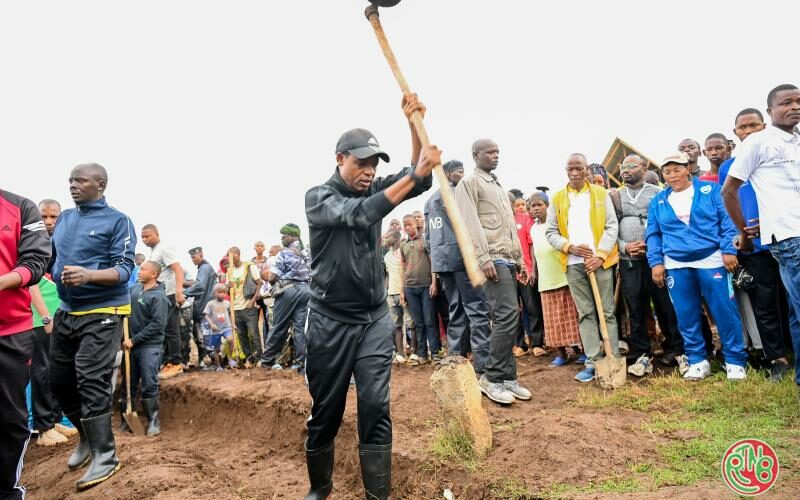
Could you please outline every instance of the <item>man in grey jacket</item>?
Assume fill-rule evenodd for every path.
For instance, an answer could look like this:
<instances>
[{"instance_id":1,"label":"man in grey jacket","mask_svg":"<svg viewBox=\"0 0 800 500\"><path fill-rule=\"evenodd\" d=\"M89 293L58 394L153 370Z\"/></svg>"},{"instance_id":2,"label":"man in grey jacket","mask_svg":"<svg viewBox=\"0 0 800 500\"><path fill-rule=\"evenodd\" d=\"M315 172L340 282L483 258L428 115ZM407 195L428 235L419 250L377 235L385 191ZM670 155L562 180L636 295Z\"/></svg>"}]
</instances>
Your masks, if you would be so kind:
<instances>
[{"instance_id":1,"label":"man in grey jacket","mask_svg":"<svg viewBox=\"0 0 800 500\"><path fill-rule=\"evenodd\" d=\"M193 327L194 341L198 350L198 358L202 360L206 354L204 346L201 325L204 320L204 311L206 306L213 298L213 291L217 281L217 276L213 267L205 260L202 247L197 246L188 251L192 261L197 267L197 275L194 281L189 287L184 290L185 297L194 297L194 301L192 305Z\"/></svg>"},{"instance_id":2,"label":"man in grey jacket","mask_svg":"<svg viewBox=\"0 0 800 500\"><path fill-rule=\"evenodd\" d=\"M588 168L585 156L581 154L574 154L569 157L566 168L569 180L568 185L554 195L548 211L546 236L550 245L562 252L562 269L566 272L569 288L579 314L579 326L581 339L587 359L585 368L574 377L580 382L591 382L595 376L594 363L603 357L597 319L597 314L604 315L614 356L619 358L618 341L618 331L615 313L613 266L618 263L619 257L617 249L618 223L612 201L603 187L590 184L586 179ZM597 310L589 277L591 273L595 274L602 302L602 311Z\"/></svg>"},{"instance_id":3,"label":"man in grey jacket","mask_svg":"<svg viewBox=\"0 0 800 500\"><path fill-rule=\"evenodd\" d=\"M449 323L447 329L448 353L466 355L465 341L470 343L473 355L473 365L476 373L483 373L489 356L489 308L483 289L472 287L465 269L462 256L449 218L444 207L440 191L436 191L426 203L424 211L427 228L425 235L425 243L430 255L432 272L438 275L449 303ZM453 191L464 175L463 163L457 160L451 160L442 165ZM469 318L469 334L467 331Z\"/></svg>"},{"instance_id":4,"label":"man in grey jacket","mask_svg":"<svg viewBox=\"0 0 800 500\"><path fill-rule=\"evenodd\" d=\"M516 363L512 351L520 314L517 300L516 273L522 273L523 280L527 282L527 272L524 266L514 218L506 191L500 184L492 171L496 169L499 161L499 149L496 143L488 139L479 139L473 143L472 152L476 167L472 175L465 178L456 186L455 197L473 241L478 262L487 278L485 291L494 323L489 343L489 358L479 382L481 391L490 399L500 404L512 404L515 399L531 400L531 393L517 382Z\"/></svg>"}]
</instances>

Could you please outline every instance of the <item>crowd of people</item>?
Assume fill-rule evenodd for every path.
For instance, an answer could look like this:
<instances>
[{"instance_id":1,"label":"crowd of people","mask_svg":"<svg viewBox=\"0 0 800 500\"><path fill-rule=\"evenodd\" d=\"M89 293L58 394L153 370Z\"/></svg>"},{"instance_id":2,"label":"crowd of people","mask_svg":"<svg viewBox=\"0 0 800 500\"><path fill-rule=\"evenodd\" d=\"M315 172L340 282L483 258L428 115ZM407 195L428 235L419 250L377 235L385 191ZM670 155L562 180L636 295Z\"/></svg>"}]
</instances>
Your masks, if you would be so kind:
<instances>
[{"instance_id":1,"label":"crowd of people","mask_svg":"<svg viewBox=\"0 0 800 500\"><path fill-rule=\"evenodd\" d=\"M536 387L524 387L518 380L515 358L551 356L552 369L578 364L575 380L585 383L595 380L595 364L605 356L627 357L627 372L637 378L652 373L655 362L676 368L687 381L709 377L716 358L730 381L745 379L748 362L777 383L791 371L789 358L800 346L800 91L795 85L780 85L767 94L768 126L761 111L747 107L734 116L733 132L741 142L738 146L723 133L710 133L703 144L687 138L657 168L639 155L626 156L619 166L619 180L578 152L565 162L566 183L559 189L537 188L529 194L502 186L497 175L501 151L494 141L480 138L472 146L473 171L467 175L462 161L451 160L442 165L487 284L473 288L440 190L429 195L423 212L413 212L382 227L382 218L401 202L428 191L440 153L434 146L423 147L412 126L412 167L394 176L375 178L377 162L390 160L369 131L355 128L342 136L336 148L337 170L328 182L309 191L306 197L310 247L305 246L299 225L288 223L280 229L280 246L255 242L252 259L243 259L241 249L232 246L214 270L199 246L187 250L197 271L188 274L154 223L142 226L139 235L149 254L134 254L138 234L131 218L106 203L107 171L98 164L78 165L70 173L70 193L76 207L64 210L51 198L36 205L23 197L0 190L3 229L0 233L0 417L0 498L23 498L18 475L30 435L24 391L30 377L32 426L42 446L60 445L76 434L79 441L67 464L72 471L89 465L76 487L82 490L106 480L119 469L112 422L112 399L123 350L131 354L130 396L122 383L117 407L125 414L128 396L143 409L148 435L160 434L158 383L193 368L209 371L240 369L293 370L305 376L313 402L306 445L311 491L308 498L324 498L332 487L333 444L351 384L358 390L360 451L366 490L376 498L387 498L391 445L388 393L391 365L423 366L455 354L471 359L481 393L502 406L533 399ZM403 98L405 116L426 110L415 96ZM604 321L612 352L605 353L599 329ZM699 155L707 156L711 170L699 171ZM795 360L795 382L800 383L800 370ZM131 431L123 419L120 431Z\"/></svg>"}]
</instances>

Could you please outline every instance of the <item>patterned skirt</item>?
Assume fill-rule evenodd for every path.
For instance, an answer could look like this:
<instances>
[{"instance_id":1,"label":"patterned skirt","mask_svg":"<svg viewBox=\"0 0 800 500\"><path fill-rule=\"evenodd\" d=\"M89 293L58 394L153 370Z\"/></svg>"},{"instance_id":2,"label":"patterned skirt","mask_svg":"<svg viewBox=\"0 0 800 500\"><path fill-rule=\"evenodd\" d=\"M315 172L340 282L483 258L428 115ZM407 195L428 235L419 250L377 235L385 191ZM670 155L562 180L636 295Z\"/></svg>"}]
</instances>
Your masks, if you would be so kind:
<instances>
[{"instance_id":1,"label":"patterned skirt","mask_svg":"<svg viewBox=\"0 0 800 500\"><path fill-rule=\"evenodd\" d=\"M540 292L544 318L545 344L550 347L564 347L581 344L577 310L567 285L555 290Z\"/></svg>"}]
</instances>

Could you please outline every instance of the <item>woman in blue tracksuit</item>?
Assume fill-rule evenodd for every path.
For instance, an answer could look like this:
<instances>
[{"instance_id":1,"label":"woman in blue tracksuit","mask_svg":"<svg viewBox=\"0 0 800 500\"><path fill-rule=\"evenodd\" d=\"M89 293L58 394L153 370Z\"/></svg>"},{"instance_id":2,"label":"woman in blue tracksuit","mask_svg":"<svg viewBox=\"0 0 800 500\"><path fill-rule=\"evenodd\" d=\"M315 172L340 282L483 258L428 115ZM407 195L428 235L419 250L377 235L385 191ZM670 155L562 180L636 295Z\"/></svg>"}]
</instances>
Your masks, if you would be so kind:
<instances>
[{"instance_id":1,"label":"woman in blue tracksuit","mask_svg":"<svg viewBox=\"0 0 800 500\"><path fill-rule=\"evenodd\" d=\"M666 158L661 172L669 186L652 200L649 209L646 239L648 261L652 269L653 280L659 286L667 286L674 305L690 366L683 378L699 381L710 374L710 364L706 357L706 348L701 326L702 298L706 301L718 327L726 364L727 379L732 380L744 379L747 355L744 346L740 316L736 305L730 274L738 265L733 239L739 234L722 204L719 184L694 180L689 172L688 157L681 153Z\"/></svg>"}]
</instances>

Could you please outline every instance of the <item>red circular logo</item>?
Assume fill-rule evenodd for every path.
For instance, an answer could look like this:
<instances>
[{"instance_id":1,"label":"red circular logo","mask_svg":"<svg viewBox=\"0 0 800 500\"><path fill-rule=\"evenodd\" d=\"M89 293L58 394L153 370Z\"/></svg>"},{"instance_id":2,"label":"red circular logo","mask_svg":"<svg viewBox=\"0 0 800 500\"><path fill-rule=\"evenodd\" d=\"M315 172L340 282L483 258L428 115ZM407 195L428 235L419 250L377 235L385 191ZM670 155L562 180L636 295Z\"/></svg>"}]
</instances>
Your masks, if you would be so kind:
<instances>
[{"instance_id":1,"label":"red circular logo","mask_svg":"<svg viewBox=\"0 0 800 500\"><path fill-rule=\"evenodd\" d=\"M779 461L774 449L764 442L756 439L743 439L730 446L724 455L721 463L722 477L727 486L736 493L745 496L756 496L764 493L772 487L777 480L779 472Z\"/></svg>"}]
</instances>

